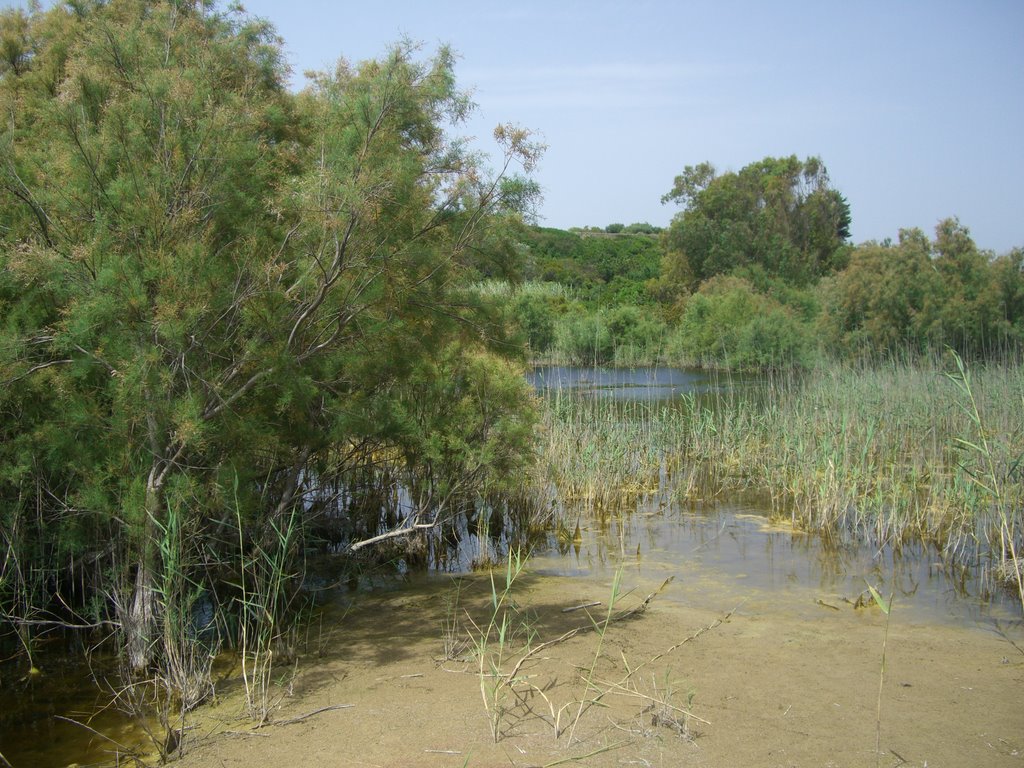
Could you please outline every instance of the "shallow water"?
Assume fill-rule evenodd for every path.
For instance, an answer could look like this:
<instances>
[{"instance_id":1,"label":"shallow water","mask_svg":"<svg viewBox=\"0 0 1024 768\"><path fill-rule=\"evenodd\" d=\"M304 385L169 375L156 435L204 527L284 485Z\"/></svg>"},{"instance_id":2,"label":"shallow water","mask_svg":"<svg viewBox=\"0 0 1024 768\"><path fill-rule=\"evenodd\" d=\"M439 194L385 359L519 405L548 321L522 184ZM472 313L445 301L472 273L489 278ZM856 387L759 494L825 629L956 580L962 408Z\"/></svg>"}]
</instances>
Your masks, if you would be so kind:
<instances>
[{"instance_id":1,"label":"shallow water","mask_svg":"<svg viewBox=\"0 0 1024 768\"><path fill-rule=\"evenodd\" d=\"M99 661L92 667L87 666L77 657L70 657L64 652L48 651L44 643L35 657L41 674L17 676L18 668L24 673L24 664L4 670L3 685L0 695L0 753L13 768L102 764L116 764L117 756L144 743L146 736L139 724L112 704L111 692L117 685L112 666ZM78 721L79 725L60 718Z\"/></svg>"},{"instance_id":2,"label":"shallow water","mask_svg":"<svg viewBox=\"0 0 1024 768\"><path fill-rule=\"evenodd\" d=\"M923 544L906 545L899 553L890 547L876 549L857 542L837 543L772 522L757 508L727 501L701 512L669 505L653 497L639 504L635 514L613 519L604 527L581 521L581 543L533 557L532 571L563 576L586 575L609 576L620 565L648 586L673 576L674 585L664 598L703 608L716 609L743 601L751 607L760 603L786 604L796 614L808 616L831 610L851 610L859 598L870 603L869 584L885 596L895 594L894 609L915 622L997 629L1021 625L1021 607L1014 593L987 582L984 568L949 568L942 564L938 551Z\"/></svg>"},{"instance_id":3,"label":"shallow water","mask_svg":"<svg viewBox=\"0 0 1024 768\"><path fill-rule=\"evenodd\" d=\"M644 367L629 369L577 367L573 366L536 366L527 375L527 380L541 393L562 392L578 395L630 401L667 401L687 393L704 394L743 384L753 379L749 377L731 376L722 376L718 374L667 367Z\"/></svg>"}]
</instances>

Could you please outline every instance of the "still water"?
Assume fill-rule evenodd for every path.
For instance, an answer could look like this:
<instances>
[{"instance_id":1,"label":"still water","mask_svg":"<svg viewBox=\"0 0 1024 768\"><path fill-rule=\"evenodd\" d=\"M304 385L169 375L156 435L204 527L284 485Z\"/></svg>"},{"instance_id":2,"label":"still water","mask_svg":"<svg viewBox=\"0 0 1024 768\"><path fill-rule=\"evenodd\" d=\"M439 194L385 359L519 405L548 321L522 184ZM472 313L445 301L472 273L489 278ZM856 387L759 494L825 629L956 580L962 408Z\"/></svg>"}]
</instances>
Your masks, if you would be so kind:
<instances>
[{"instance_id":1,"label":"still water","mask_svg":"<svg viewBox=\"0 0 1024 768\"><path fill-rule=\"evenodd\" d=\"M741 603L750 611L781 604L789 611L808 616L836 610L848 611L865 598L869 584L885 595L893 593L902 618L924 624L951 624L1008 635L1020 643L1022 632L1021 609L1014 595L988 581L982 564L963 566L944 565L936 550L925 544L905 545L900 551L803 533L767 519L766 505L725 499L700 506L681 505L674 499L670 481L665 477L633 506L601 521L567 506L562 510L572 529L579 523L578 537L550 537L547 548L533 553L529 569L536 575L574 576L583 580L606 579L621 565L643 589L653 588L671 576L675 580L660 598L720 611ZM48 652L44 645L37 660L44 674L31 677L4 666L0 699L0 766L57 766L114 763L115 742L131 747L144 741L143 731L113 705L103 666L86 668L62 647ZM699 395L750 384L750 379L717 376L669 368L622 370L539 367L529 374L531 383L541 392L670 404L685 394ZM402 588L397 580L364 581L359 601L373 601L375 590ZM105 736L68 723L58 717L77 719ZM351 592L338 599L352 600Z\"/></svg>"},{"instance_id":2,"label":"still water","mask_svg":"<svg viewBox=\"0 0 1024 768\"><path fill-rule=\"evenodd\" d=\"M768 500L743 501L727 498L697 506L681 504L674 498L672 484L663 475L657 487L637 501L636 507L598 527L581 519L582 543L575 547L561 546L534 560L535 567L559 575L604 574L624 558L636 573L653 581L671 576L686 585L667 594L685 595L687 603L720 609L725 599L790 603L799 614L847 608L868 597L869 584L887 596L891 592L909 619L1003 631L1006 625L1020 629L1022 612L1017 594L993 582L985 563L949 564L934 545L915 541L900 547L869 545L852 535L839 538L796 530L784 522L770 521ZM683 397L753 389L763 378L750 374L721 374L671 368L599 369L539 365L528 378L541 394L559 393L588 398L608 398L619 402L640 401L669 407Z\"/></svg>"},{"instance_id":3,"label":"still water","mask_svg":"<svg viewBox=\"0 0 1024 768\"><path fill-rule=\"evenodd\" d=\"M672 576L675 584L662 598L702 608L722 611L742 601L749 608L785 605L788 612L806 618L831 610L856 610L855 605L870 605L869 584L886 596L893 593L902 618L912 622L973 627L983 631L1022 630L1020 603L1012 592L988 581L984 568L945 565L936 549L926 544L905 545L899 552L888 546L878 548L851 541L840 544L817 534L804 533L768 520L762 508L726 500L699 510L680 508L653 496L638 503L636 513L611 519L606 527L584 522L577 544L555 548L531 559L531 572L551 575L608 578L620 564L643 584L651 587Z\"/></svg>"},{"instance_id":4,"label":"still water","mask_svg":"<svg viewBox=\"0 0 1024 768\"><path fill-rule=\"evenodd\" d=\"M754 377L730 376L665 367L647 367L630 369L588 368L565 366L536 366L527 375L527 379L539 392L547 394L559 392L575 395L606 398L625 401L660 401L669 402L683 394L705 394L749 383Z\"/></svg>"}]
</instances>

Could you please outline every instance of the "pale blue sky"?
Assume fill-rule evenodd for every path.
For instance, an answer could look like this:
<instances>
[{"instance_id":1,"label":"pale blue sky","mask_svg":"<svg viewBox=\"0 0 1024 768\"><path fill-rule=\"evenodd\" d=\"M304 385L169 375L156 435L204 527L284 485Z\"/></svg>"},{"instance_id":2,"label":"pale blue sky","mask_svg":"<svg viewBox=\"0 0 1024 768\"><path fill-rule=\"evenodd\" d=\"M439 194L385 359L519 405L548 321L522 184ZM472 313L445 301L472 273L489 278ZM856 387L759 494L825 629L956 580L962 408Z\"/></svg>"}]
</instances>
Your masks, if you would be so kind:
<instances>
[{"instance_id":1,"label":"pale blue sky","mask_svg":"<svg viewBox=\"0 0 1024 768\"><path fill-rule=\"evenodd\" d=\"M462 56L457 71L461 85L473 89L478 110L463 132L480 137L483 149L495 123L511 121L539 131L549 148L536 176L545 189L541 223L562 227L641 221L665 225L675 211L659 202L682 167L709 160L721 170L734 170L768 155L820 155L852 208L854 241L895 237L900 227L919 226L931 233L937 220L955 214L968 226L980 246L1002 252L1024 241L1024 2L1009 0L890 2L736 2L553 0L422 2L387 0L347 3L318 0L247 0L246 9L273 22L284 39L298 86L306 69L331 67L339 55L353 61L379 56L402 35L423 42L425 56L445 42Z\"/></svg>"}]
</instances>

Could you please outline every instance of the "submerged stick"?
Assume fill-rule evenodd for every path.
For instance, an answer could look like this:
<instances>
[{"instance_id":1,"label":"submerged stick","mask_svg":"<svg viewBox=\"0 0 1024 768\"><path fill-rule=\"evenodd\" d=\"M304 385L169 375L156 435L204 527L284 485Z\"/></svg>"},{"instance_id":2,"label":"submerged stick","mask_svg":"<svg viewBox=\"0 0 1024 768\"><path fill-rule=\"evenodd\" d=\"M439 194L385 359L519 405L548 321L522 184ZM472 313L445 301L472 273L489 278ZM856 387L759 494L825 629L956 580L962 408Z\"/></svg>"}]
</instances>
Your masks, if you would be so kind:
<instances>
[{"instance_id":1,"label":"submerged stick","mask_svg":"<svg viewBox=\"0 0 1024 768\"><path fill-rule=\"evenodd\" d=\"M526 661L540 652L550 647L566 641L583 632L597 630L597 625L593 624L582 625L570 630L558 637L540 644L532 648L519 659L510 673L504 676L510 680L514 680L518 672ZM667 585L672 582L675 576L670 576L663 582L659 588L647 596L642 603L632 609L621 612L611 617L609 624L640 614L647 608L652 600L665 589Z\"/></svg>"},{"instance_id":2,"label":"submerged stick","mask_svg":"<svg viewBox=\"0 0 1024 768\"><path fill-rule=\"evenodd\" d=\"M593 601L565 608L562 609L562 613L567 613L587 608L601 605L601 601Z\"/></svg>"},{"instance_id":3,"label":"submerged stick","mask_svg":"<svg viewBox=\"0 0 1024 768\"><path fill-rule=\"evenodd\" d=\"M285 720L271 721L260 724L256 726L257 729L272 725L287 725L296 723L322 713L330 711L354 707L354 704L343 704L339 705L333 705L322 707L302 715Z\"/></svg>"}]
</instances>

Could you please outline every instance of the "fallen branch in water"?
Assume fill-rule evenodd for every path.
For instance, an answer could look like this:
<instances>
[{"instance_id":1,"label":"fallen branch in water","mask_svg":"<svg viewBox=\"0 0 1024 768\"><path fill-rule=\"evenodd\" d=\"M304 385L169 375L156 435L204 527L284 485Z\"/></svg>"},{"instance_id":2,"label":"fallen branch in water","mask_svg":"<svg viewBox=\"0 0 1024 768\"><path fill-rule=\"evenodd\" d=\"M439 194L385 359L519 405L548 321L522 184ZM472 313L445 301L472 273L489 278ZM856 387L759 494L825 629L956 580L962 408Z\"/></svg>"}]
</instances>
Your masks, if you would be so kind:
<instances>
[{"instance_id":1,"label":"fallen branch in water","mask_svg":"<svg viewBox=\"0 0 1024 768\"><path fill-rule=\"evenodd\" d=\"M514 680L522 666L526 661L541 651L570 639L583 632L596 630L598 625L593 623L580 626L568 631L559 637L541 644L531 649L519 659L509 674L503 676L510 680ZM637 615L646 610L652 600L665 589L675 576L670 576L663 582L659 588L650 594L637 606L631 609L620 612L611 617L609 623L620 621Z\"/></svg>"},{"instance_id":2,"label":"fallen branch in water","mask_svg":"<svg viewBox=\"0 0 1024 768\"><path fill-rule=\"evenodd\" d=\"M274 726L294 724L319 714L330 711L354 707L354 704L344 704L340 705L333 705L322 707L302 715L284 720L267 721L254 727L257 729L269 726Z\"/></svg>"},{"instance_id":3,"label":"fallen branch in water","mask_svg":"<svg viewBox=\"0 0 1024 768\"><path fill-rule=\"evenodd\" d=\"M121 627L121 622L113 620L103 620L93 623L76 623L58 620L38 619L29 619L13 616L6 614L0 614L0 622L6 623L16 626L36 626L40 627L47 626L65 629L80 629L85 630L106 627Z\"/></svg>"},{"instance_id":4,"label":"fallen branch in water","mask_svg":"<svg viewBox=\"0 0 1024 768\"><path fill-rule=\"evenodd\" d=\"M369 538L354 542L349 545L349 552L355 552L367 546L387 540L412 534L419 531L429 530L435 527L439 521L440 511L431 522L425 523L415 523L380 534Z\"/></svg>"},{"instance_id":5,"label":"fallen branch in water","mask_svg":"<svg viewBox=\"0 0 1024 768\"><path fill-rule=\"evenodd\" d=\"M594 602L583 603L578 605L565 608L562 609L562 613L567 613L572 612L583 609L596 606L601 605L601 601L592 601Z\"/></svg>"}]
</instances>

